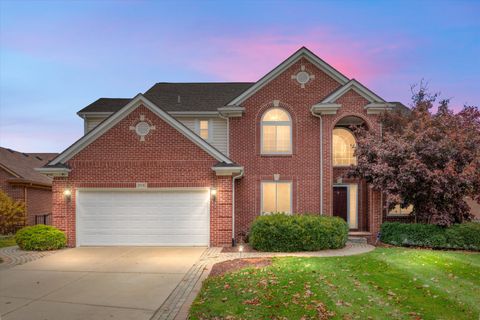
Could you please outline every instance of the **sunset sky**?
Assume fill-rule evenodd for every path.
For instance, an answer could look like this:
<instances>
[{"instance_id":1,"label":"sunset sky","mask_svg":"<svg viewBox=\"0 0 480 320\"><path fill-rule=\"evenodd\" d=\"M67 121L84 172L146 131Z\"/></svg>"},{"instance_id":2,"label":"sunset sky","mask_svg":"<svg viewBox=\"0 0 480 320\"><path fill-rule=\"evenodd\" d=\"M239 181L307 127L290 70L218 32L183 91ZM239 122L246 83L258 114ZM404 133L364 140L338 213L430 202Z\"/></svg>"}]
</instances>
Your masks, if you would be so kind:
<instances>
[{"instance_id":1,"label":"sunset sky","mask_svg":"<svg viewBox=\"0 0 480 320\"><path fill-rule=\"evenodd\" d=\"M305 46L350 78L356 78L386 100L410 103L410 85L425 78L432 90L441 92L443 97L452 97L452 105L458 110L465 104L480 105L480 1L244 1L236 3L232 1L9 1L1 0L0 5L0 145L24 152L60 152L83 134L83 122L75 113L99 97L131 97L148 89L156 82L256 81L299 48Z\"/></svg>"}]
</instances>

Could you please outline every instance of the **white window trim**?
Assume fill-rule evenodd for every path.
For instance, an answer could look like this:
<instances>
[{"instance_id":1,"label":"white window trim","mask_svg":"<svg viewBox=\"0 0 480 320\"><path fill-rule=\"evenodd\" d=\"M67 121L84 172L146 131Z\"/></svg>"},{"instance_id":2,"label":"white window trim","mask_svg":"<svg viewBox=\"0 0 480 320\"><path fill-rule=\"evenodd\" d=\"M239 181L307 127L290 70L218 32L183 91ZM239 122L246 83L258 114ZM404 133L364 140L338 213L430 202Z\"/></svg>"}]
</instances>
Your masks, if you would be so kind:
<instances>
[{"instance_id":1,"label":"white window trim","mask_svg":"<svg viewBox=\"0 0 480 320\"><path fill-rule=\"evenodd\" d=\"M212 122L210 118L204 119L206 118L199 118L195 119L195 133L203 139L200 135L200 121L207 121L208 125L208 139L204 140L208 142L211 142L212 140L212 131L213 133L212 126Z\"/></svg>"},{"instance_id":2,"label":"white window trim","mask_svg":"<svg viewBox=\"0 0 480 320\"><path fill-rule=\"evenodd\" d=\"M334 127L332 130L331 139L332 137L331 146L331 155L332 167L341 168L347 168L353 165L351 164L347 164L349 165L343 164L334 164L334 158L333 147L334 149L333 140L333 135L334 135L333 131L336 129L343 129L348 131L353 135L355 142L355 146L357 142L357 141L355 136L352 131L352 130L349 129L344 127ZM358 160L356 156L354 156L355 159L357 164L358 164ZM355 166L356 166L356 164L352 164Z\"/></svg>"},{"instance_id":3,"label":"white window trim","mask_svg":"<svg viewBox=\"0 0 480 320\"><path fill-rule=\"evenodd\" d=\"M293 130L292 119L290 114L287 110L277 107L273 107L275 108L270 108L263 113L260 123L260 141L261 155L291 155L293 147ZM281 152L264 152L263 127L266 126L290 126L290 146L289 151ZM289 116L289 121L265 121L263 120L266 114L270 111L275 109L279 109L285 112Z\"/></svg>"},{"instance_id":4,"label":"white window trim","mask_svg":"<svg viewBox=\"0 0 480 320\"><path fill-rule=\"evenodd\" d=\"M263 185L266 183L273 183L277 184L282 183L291 185L290 186L290 212L285 214L293 215L293 185L292 181L281 180L277 181L271 180L263 180L262 182L261 180L260 193L260 197L261 203L260 207L261 215L265 215L272 214L272 212L267 212L263 211ZM276 197L275 201L276 207L277 205L277 191L276 189L275 196Z\"/></svg>"}]
</instances>

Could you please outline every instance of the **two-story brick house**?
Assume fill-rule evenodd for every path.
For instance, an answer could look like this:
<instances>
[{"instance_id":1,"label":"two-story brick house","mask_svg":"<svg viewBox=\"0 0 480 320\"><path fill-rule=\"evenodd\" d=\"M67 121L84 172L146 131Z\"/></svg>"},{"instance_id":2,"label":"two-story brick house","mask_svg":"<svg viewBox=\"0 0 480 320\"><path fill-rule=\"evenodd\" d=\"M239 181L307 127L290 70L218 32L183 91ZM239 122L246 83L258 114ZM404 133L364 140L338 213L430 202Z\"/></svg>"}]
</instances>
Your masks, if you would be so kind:
<instances>
[{"instance_id":1,"label":"two-story brick house","mask_svg":"<svg viewBox=\"0 0 480 320\"><path fill-rule=\"evenodd\" d=\"M374 239L384 218L382 210L382 195L361 181L342 178L345 168L356 163L354 152L355 137L349 129L351 125L362 125L381 134L381 128L377 121L380 113L402 106L396 103L389 103L355 80L349 79L305 48L301 49L255 83L158 83L144 93L130 99L100 99L78 112L85 122L85 135L39 171L53 176L53 224L68 233L69 245L198 245L227 246L247 233L251 223L256 216L269 212L310 213L341 216L348 222L352 233Z\"/></svg>"}]
</instances>

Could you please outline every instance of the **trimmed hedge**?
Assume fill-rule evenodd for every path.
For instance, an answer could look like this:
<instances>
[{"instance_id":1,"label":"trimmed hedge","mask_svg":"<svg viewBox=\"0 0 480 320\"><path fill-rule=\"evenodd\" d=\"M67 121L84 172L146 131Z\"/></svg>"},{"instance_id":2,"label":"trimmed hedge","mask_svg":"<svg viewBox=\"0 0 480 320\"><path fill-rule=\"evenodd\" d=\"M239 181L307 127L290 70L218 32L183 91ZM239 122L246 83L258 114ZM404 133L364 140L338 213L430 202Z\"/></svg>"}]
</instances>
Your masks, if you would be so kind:
<instances>
[{"instance_id":1,"label":"trimmed hedge","mask_svg":"<svg viewBox=\"0 0 480 320\"><path fill-rule=\"evenodd\" d=\"M380 240L385 243L400 246L411 246L426 247L438 249L455 249L480 250L480 223L472 222L454 225L448 228L445 228L434 225L422 224L411 224L395 222L384 222L381 227Z\"/></svg>"},{"instance_id":2,"label":"trimmed hedge","mask_svg":"<svg viewBox=\"0 0 480 320\"><path fill-rule=\"evenodd\" d=\"M52 226L43 225L42 223L38 225L25 227L21 229L17 232L15 236L15 240L18 246L23 250L43 251L48 250L53 250L62 248L66 246L66 237L64 233L56 228Z\"/></svg>"},{"instance_id":3,"label":"trimmed hedge","mask_svg":"<svg viewBox=\"0 0 480 320\"><path fill-rule=\"evenodd\" d=\"M344 247L348 237L348 227L345 221L338 217L329 217L314 215L297 215L273 214L271 215L260 216L253 222L249 236L249 242L253 248L260 251L279 252L312 251L327 249L335 249Z\"/></svg>"}]
</instances>

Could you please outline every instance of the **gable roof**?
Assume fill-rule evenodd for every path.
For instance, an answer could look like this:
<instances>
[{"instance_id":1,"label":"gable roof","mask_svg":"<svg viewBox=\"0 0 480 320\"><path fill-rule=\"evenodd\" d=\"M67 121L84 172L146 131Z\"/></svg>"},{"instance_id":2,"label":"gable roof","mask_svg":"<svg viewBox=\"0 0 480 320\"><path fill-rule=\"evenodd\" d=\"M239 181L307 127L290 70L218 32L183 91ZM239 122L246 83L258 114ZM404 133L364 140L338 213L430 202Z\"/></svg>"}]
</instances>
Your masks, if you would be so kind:
<instances>
[{"instance_id":1,"label":"gable roof","mask_svg":"<svg viewBox=\"0 0 480 320\"><path fill-rule=\"evenodd\" d=\"M168 112L217 112L218 108L223 106L250 87L254 84L253 82L197 83L175 83L161 82L154 85L144 93L145 97L162 109ZM85 113L98 112L112 113L117 111L132 100L129 98L100 98L79 111L77 114L81 115Z\"/></svg>"},{"instance_id":2,"label":"gable roof","mask_svg":"<svg viewBox=\"0 0 480 320\"><path fill-rule=\"evenodd\" d=\"M186 111L217 111L218 108L224 106L230 101L252 86L254 82L237 82L215 83L166 83L158 83L145 92L145 97L167 112Z\"/></svg>"},{"instance_id":3,"label":"gable roof","mask_svg":"<svg viewBox=\"0 0 480 320\"><path fill-rule=\"evenodd\" d=\"M349 91L349 90L353 90L372 103L385 103L386 101L382 98L377 95L372 91L356 80L352 79L347 83L333 92L331 94L321 101L321 103L334 103L339 98Z\"/></svg>"},{"instance_id":4,"label":"gable roof","mask_svg":"<svg viewBox=\"0 0 480 320\"><path fill-rule=\"evenodd\" d=\"M142 104L163 120L181 133L191 141L204 150L214 158L221 162L230 163L234 163L230 159L181 123L141 94L138 94L125 106L110 116L64 151L43 168L53 168L59 164L63 164L115 125L123 119L134 110Z\"/></svg>"},{"instance_id":5,"label":"gable roof","mask_svg":"<svg viewBox=\"0 0 480 320\"><path fill-rule=\"evenodd\" d=\"M0 166L5 170L14 176L11 180L14 181L21 181L38 184L47 185L51 185L52 179L41 174L35 171L35 168L42 166L45 164L57 155L56 153L23 153L6 148L0 147Z\"/></svg>"},{"instance_id":6,"label":"gable roof","mask_svg":"<svg viewBox=\"0 0 480 320\"><path fill-rule=\"evenodd\" d=\"M305 47L303 47L296 51L296 52L259 80L252 86L229 102L228 102L227 106L238 106L249 97L260 89L269 82L275 78L285 70L287 69L297 61L303 57L305 57L321 70L342 85L346 84L349 80L347 77L334 68Z\"/></svg>"},{"instance_id":7,"label":"gable roof","mask_svg":"<svg viewBox=\"0 0 480 320\"><path fill-rule=\"evenodd\" d=\"M132 98L100 98L80 110L77 114L80 114L88 112L115 112L120 109L128 103Z\"/></svg>"}]
</instances>

